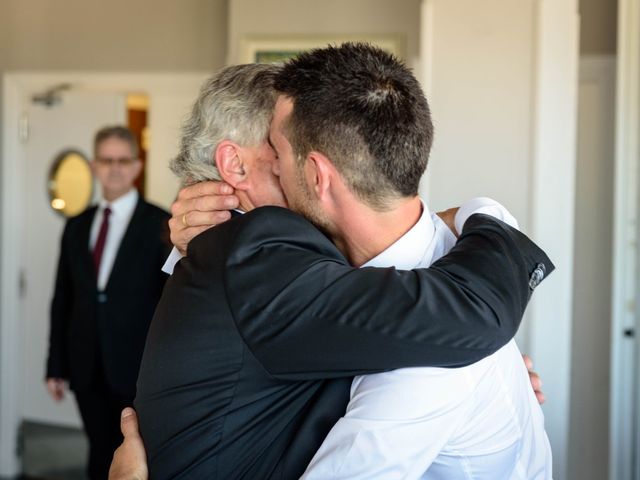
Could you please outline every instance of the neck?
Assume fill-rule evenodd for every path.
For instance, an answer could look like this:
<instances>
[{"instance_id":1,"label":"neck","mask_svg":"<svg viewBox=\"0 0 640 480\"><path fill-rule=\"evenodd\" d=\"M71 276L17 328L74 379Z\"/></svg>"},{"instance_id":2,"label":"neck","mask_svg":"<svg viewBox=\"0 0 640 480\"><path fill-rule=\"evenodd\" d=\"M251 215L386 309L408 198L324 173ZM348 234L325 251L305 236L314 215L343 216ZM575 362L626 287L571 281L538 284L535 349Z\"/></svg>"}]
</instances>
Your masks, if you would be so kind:
<instances>
[{"instance_id":1,"label":"neck","mask_svg":"<svg viewBox=\"0 0 640 480\"><path fill-rule=\"evenodd\" d=\"M236 193L235 193L239 200L239 204L238 209L246 213L256 208L256 206L249 196L248 196L246 192L242 190L236 190Z\"/></svg>"},{"instance_id":2,"label":"neck","mask_svg":"<svg viewBox=\"0 0 640 480\"><path fill-rule=\"evenodd\" d=\"M399 239L417 223L422 213L422 204L418 196L400 199L389 211L379 212L358 201L354 201L337 210L339 212L334 225L340 225L337 231L331 233L332 240L353 266L359 267L385 250Z\"/></svg>"},{"instance_id":3,"label":"neck","mask_svg":"<svg viewBox=\"0 0 640 480\"><path fill-rule=\"evenodd\" d=\"M116 192L107 190L103 190L103 199L110 203L115 201L117 200L128 193L132 191L132 188L128 190L123 192L124 191L118 191Z\"/></svg>"}]
</instances>

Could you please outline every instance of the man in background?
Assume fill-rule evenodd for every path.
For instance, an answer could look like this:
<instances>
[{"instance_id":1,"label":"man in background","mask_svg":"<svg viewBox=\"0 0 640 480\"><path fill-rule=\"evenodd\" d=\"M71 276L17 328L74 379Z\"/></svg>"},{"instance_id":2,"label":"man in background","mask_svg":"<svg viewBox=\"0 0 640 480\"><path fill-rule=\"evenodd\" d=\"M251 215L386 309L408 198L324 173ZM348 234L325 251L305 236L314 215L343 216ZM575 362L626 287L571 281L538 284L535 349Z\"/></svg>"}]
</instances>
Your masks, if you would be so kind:
<instances>
[{"instance_id":1,"label":"man in background","mask_svg":"<svg viewBox=\"0 0 640 480\"><path fill-rule=\"evenodd\" d=\"M141 171L142 164L138 157L138 145L132 132L122 125L102 128L95 136L92 170L102 189L102 197L99 204L68 220L63 233L54 294L51 306L51 326L46 378L48 392L55 401L61 401L68 386L74 393L89 442L88 474L91 479L106 479L113 452L122 440L119 425L120 411L133 402L138 371L148 328L166 279L160 269L169 251L167 225L168 213L144 200L133 186Z\"/></svg>"}]
</instances>

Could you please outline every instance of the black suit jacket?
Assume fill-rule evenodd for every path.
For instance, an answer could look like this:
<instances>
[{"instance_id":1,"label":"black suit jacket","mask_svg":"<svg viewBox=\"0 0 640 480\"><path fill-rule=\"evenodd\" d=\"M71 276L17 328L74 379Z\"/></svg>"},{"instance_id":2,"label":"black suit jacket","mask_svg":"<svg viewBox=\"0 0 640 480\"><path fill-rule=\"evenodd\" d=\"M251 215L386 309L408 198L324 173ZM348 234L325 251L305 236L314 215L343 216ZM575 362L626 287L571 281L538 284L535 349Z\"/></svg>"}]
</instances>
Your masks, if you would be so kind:
<instances>
[{"instance_id":1,"label":"black suit jacket","mask_svg":"<svg viewBox=\"0 0 640 480\"><path fill-rule=\"evenodd\" d=\"M140 198L137 203L129 225L121 242L105 292L98 292L95 271L89 246L90 229L97 207L93 207L67 221L62 238L54 295L51 305L51 324L47 376L68 379L73 390L87 390L101 360L108 385L115 391L126 397L135 396L135 384L148 328L167 276L160 271L170 249L168 238L168 213Z\"/></svg>"},{"instance_id":2,"label":"black suit jacket","mask_svg":"<svg viewBox=\"0 0 640 480\"><path fill-rule=\"evenodd\" d=\"M335 246L306 220L287 210L266 206L197 236L190 244L188 257L179 262L165 289L150 330L141 367L136 402L152 478L231 479L298 478L336 420L345 412L352 376L396 368L416 366L462 366L476 361L498 350L514 335L531 294L529 283L531 273L542 263L548 273L554 268L546 255L522 234L489 216L471 216L455 248L430 268L402 273L393 269L351 268Z\"/></svg>"}]
</instances>

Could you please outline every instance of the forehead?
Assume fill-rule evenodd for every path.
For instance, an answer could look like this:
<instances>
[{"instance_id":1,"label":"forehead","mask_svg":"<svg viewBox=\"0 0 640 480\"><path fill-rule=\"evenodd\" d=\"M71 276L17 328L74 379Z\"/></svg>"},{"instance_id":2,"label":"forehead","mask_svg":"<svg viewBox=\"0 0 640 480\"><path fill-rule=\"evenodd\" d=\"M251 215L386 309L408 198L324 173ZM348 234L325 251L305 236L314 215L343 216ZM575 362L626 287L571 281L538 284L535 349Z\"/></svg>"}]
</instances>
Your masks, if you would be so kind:
<instances>
[{"instance_id":1,"label":"forehead","mask_svg":"<svg viewBox=\"0 0 640 480\"><path fill-rule=\"evenodd\" d=\"M97 153L104 154L117 154L132 155L132 148L130 144L127 140L122 139L115 136L111 136L101 141L96 147Z\"/></svg>"}]
</instances>

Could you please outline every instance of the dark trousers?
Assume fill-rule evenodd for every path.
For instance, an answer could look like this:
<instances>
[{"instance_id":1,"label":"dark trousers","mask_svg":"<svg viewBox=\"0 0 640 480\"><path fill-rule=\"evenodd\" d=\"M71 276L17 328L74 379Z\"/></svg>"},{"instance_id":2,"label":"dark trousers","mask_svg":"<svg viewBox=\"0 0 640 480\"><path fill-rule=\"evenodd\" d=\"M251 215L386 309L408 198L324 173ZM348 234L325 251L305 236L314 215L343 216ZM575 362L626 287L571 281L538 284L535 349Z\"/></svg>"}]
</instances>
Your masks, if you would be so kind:
<instances>
[{"instance_id":1,"label":"dark trousers","mask_svg":"<svg viewBox=\"0 0 640 480\"><path fill-rule=\"evenodd\" d=\"M133 398L116 394L108 385L100 365L99 371L95 376L90 389L81 391L75 391L75 395L89 443L88 475L91 480L107 480L109 469L115 449L120 445L123 439L120 429L120 418L121 412L124 407L133 405Z\"/></svg>"}]
</instances>

